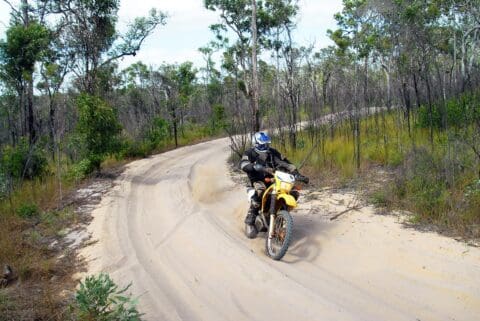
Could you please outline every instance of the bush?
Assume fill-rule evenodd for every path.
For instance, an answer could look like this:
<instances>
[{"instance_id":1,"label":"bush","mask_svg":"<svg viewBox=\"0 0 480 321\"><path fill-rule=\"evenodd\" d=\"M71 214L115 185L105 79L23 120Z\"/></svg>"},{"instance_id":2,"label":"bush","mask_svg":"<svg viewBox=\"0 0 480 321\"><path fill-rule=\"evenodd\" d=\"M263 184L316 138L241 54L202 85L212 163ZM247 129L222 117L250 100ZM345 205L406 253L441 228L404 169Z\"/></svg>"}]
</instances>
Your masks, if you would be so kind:
<instances>
[{"instance_id":1,"label":"bush","mask_svg":"<svg viewBox=\"0 0 480 321\"><path fill-rule=\"evenodd\" d=\"M131 284L119 290L118 287L107 274L101 273L100 275L87 277L84 281L80 283L80 287L76 294L76 304L78 309L79 319L87 321L91 320L102 321L137 321L141 320L141 315L136 308L137 300L133 300L130 295L125 295L125 292L130 288Z\"/></svg>"},{"instance_id":2,"label":"bush","mask_svg":"<svg viewBox=\"0 0 480 321\"><path fill-rule=\"evenodd\" d=\"M375 206L382 207L386 207L389 203L387 193L384 189L373 192L370 196L370 200Z\"/></svg>"},{"instance_id":3,"label":"bush","mask_svg":"<svg viewBox=\"0 0 480 321\"><path fill-rule=\"evenodd\" d=\"M2 150L2 156L0 160L0 167L3 171L2 176L9 176L15 179L20 179L24 178L31 179L41 176L47 173L48 162L44 154L41 149L34 145L29 145L23 138L20 143L15 147L7 146Z\"/></svg>"},{"instance_id":4,"label":"bush","mask_svg":"<svg viewBox=\"0 0 480 321\"><path fill-rule=\"evenodd\" d=\"M25 219L31 218L39 215L40 211L37 205L32 203L27 203L20 205L18 209L17 210L17 214L21 217Z\"/></svg>"},{"instance_id":5,"label":"bush","mask_svg":"<svg viewBox=\"0 0 480 321\"><path fill-rule=\"evenodd\" d=\"M402 194L406 195L408 200L414 208L416 212L430 219L438 218L444 211L444 207L448 191L447 181L441 160L439 159L425 148L415 148L407 156L402 169L397 177L397 186L401 186Z\"/></svg>"},{"instance_id":6,"label":"bush","mask_svg":"<svg viewBox=\"0 0 480 321\"><path fill-rule=\"evenodd\" d=\"M86 177L95 170L95 166L91 161L90 159L84 159L79 162L73 165L69 170L66 175L66 179L73 181L78 181L83 179Z\"/></svg>"},{"instance_id":7,"label":"bush","mask_svg":"<svg viewBox=\"0 0 480 321\"><path fill-rule=\"evenodd\" d=\"M227 118L224 106L220 104L215 104L212 106L212 110L210 118L211 127L210 131L211 134L215 134L220 132L226 129L227 127Z\"/></svg>"},{"instance_id":8,"label":"bush","mask_svg":"<svg viewBox=\"0 0 480 321\"><path fill-rule=\"evenodd\" d=\"M120 159L127 158L144 158L150 155L152 152L154 148L151 143L147 142L134 142L130 140L125 140L123 143L122 149L118 156Z\"/></svg>"},{"instance_id":9,"label":"bush","mask_svg":"<svg viewBox=\"0 0 480 321\"><path fill-rule=\"evenodd\" d=\"M161 143L165 141L168 137L169 133L169 126L168 122L164 119L160 117L155 117L152 122L151 127L147 133L146 132L146 137L148 141L151 145L152 150L157 147Z\"/></svg>"},{"instance_id":10,"label":"bush","mask_svg":"<svg viewBox=\"0 0 480 321\"><path fill-rule=\"evenodd\" d=\"M82 140L85 144L86 152L85 158L89 159L91 164L95 169L99 170L101 163L107 155L113 154L119 151L121 146L118 134L121 132L121 126L118 121L115 111L103 100L99 97L83 94L78 99L77 103L79 111L79 118L77 130Z\"/></svg>"},{"instance_id":11,"label":"bush","mask_svg":"<svg viewBox=\"0 0 480 321\"><path fill-rule=\"evenodd\" d=\"M449 127L455 127L460 128L473 122L480 119L480 108L477 107L480 102L480 93L467 93L457 97L448 100L444 107L442 102L439 102L432 107L431 117L432 127L437 128L443 128L442 119L442 113L444 113L446 118L446 125ZM430 127L430 112L428 106L422 106L419 110L418 114L419 118L418 119L420 127L425 128ZM445 110L441 109L445 108Z\"/></svg>"}]
</instances>

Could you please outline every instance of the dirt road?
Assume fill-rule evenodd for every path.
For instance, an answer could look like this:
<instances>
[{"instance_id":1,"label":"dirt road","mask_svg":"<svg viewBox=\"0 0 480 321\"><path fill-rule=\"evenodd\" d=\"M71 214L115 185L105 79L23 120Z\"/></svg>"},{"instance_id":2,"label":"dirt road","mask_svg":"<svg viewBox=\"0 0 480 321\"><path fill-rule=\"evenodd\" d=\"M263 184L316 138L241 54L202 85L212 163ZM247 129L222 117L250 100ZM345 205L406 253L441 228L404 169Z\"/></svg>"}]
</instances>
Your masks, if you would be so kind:
<instances>
[{"instance_id":1,"label":"dirt road","mask_svg":"<svg viewBox=\"0 0 480 321\"><path fill-rule=\"evenodd\" d=\"M301 203L302 210L294 214L294 242L282 262L271 261L264 254L264 237L247 241L242 232L244 214L247 208L245 189L229 180L226 162L229 152L228 141L223 139L183 148L150 158L131 163L112 190L93 213L94 219L88 230L97 243L84 249L83 254L89 262L89 274L107 270L119 284L133 283L132 291L140 300L140 306L147 320L323 320L327 321L342 320L390 321L401 320L443 320L480 321L480 250L432 233L424 233L402 227L394 216L375 215L370 207L346 214L333 221L327 218L342 210L350 201L353 195L320 193L319 200Z\"/></svg>"}]
</instances>

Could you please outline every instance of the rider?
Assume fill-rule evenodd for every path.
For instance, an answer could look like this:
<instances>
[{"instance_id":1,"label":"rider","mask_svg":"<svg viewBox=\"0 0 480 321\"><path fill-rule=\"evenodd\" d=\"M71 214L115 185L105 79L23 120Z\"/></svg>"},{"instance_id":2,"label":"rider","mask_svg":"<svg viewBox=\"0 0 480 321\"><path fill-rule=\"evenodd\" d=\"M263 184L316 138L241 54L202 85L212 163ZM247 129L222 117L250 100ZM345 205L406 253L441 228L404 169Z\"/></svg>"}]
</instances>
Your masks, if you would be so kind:
<instances>
[{"instance_id":1,"label":"rider","mask_svg":"<svg viewBox=\"0 0 480 321\"><path fill-rule=\"evenodd\" d=\"M255 226L255 219L258 214L261 204L262 196L267 187L265 183L265 177L269 176L273 176L274 169L281 168L286 171L297 176L301 176L295 166L288 161L282 154L275 149L270 147L271 139L267 133L263 132L256 132L252 138L252 143L253 147L245 151L240 164L240 168L247 174L251 184L256 191L252 199L249 210L245 219L245 233L248 238L255 238L258 232ZM303 180L308 180L305 176Z\"/></svg>"}]
</instances>

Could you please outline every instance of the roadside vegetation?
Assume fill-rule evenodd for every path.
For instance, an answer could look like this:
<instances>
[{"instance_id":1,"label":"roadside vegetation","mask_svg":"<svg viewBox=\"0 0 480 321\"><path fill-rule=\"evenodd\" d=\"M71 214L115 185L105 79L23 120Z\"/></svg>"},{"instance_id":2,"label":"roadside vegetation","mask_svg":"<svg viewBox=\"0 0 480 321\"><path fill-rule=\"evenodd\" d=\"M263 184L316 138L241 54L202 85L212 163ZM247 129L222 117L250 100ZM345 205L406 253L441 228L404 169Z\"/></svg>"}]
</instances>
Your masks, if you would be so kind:
<instances>
[{"instance_id":1,"label":"roadside vegetation","mask_svg":"<svg viewBox=\"0 0 480 321\"><path fill-rule=\"evenodd\" d=\"M351 124L347 121L336 126L332 132L327 124L315 129L309 128L299 133L297 145L295 149L287 145L282 151L297 164L305 164L304 170L316 177L324 184L333 184L334 186L355 185L366 190L371 202L380 207L407 210L413 214L409 221L414 224L427 224L436 226L438 230L460 238L475 239L480 238L480 158L477 152L479 146L474 134L480 130L480 95L469 93L448 101L446 107L448 128L442 129L438 104L434 106L434 120L433 141L429 127L429 119L427 109L422 107L412 115L414 120L410 125L410 130L403 112L398 110L386 111L364 118L360 122L362 140L360 157L361 167L356 167L354 139L352 135Z\"/></svg>"}]
</instances>

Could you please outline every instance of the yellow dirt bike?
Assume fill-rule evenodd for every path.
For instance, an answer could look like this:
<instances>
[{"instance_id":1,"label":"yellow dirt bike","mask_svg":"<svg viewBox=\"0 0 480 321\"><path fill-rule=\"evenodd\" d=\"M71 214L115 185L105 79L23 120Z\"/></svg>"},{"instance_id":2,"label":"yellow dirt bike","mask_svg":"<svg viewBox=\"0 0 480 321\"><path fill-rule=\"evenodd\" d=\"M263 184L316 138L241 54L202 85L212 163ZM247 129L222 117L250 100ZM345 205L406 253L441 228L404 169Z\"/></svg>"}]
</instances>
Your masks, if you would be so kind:
<instances>
[{"instance_id":1,"label":"yellow dirt bike","mask_svg":"<svg viewBox=\"0 0 480 321\"><path fill-rule=\"evenodd\" d=\"M293 220L289 212L297 207L298 192L299 186L294 185L298 182L308 183L308 178L300 175L294 175L278 170L273 173L273 178L269 177L265 178L268 187L264 193L262 199L261 207L255 221L256 231L263 232L268 231L266 242L266 254L274 260L279 260L286 254L291 240L293 227ZM255 192L253 188L248 190L249 197L252 198Z\"/></svg>"}]
</instances>

